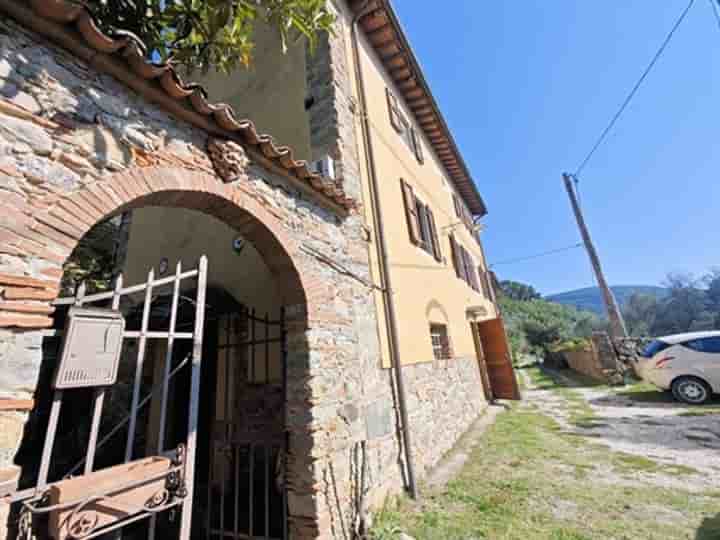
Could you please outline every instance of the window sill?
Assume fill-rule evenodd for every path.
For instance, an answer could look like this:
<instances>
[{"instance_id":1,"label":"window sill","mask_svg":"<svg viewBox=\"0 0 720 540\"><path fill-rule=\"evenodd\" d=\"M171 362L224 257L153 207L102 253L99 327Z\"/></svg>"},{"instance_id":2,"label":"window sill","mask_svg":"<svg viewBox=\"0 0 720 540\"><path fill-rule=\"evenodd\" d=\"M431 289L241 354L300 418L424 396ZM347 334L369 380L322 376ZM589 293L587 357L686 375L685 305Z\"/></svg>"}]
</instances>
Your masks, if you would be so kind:
<instances>
[{"instance_id":1,"label":"window sill","mask_svg":"<svg viewBox=\"0 0 720 540\"><path fill-rule=\"evenodd\" d=\"M441 262L437 260L432 252L428 252L425 248L420 245L416 244L413 244L417 249L418 250L431 259L436 263L440 265L444 265L444 258Z\"/></svg>"}]
</instances>

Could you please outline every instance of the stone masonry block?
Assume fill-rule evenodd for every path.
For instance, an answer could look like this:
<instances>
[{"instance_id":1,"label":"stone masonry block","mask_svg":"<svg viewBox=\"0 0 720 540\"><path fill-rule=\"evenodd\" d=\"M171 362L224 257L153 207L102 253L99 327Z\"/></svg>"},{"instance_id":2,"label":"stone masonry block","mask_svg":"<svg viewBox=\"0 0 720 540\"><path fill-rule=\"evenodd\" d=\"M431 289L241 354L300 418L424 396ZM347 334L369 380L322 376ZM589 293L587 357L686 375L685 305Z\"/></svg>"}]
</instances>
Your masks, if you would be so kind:
<instances>
[{"instance_id":1,"label":"stone masonry block","mask_svg":"<svg viewBox=\"0 0 720 540\"><path fill-rule=\"evenodd\" d=\"M15 144L23 144L27 145L40 155L49 155L53 147L53 141L49 134L42 128L31 122L10 116L6 114L0 114L0 134L6 139Z\"/></svg>"},{"instance_id":2,"label":"stone masonry block","mask_svg":"<svg viewBox=\"0 0 720 540\"><path fill-rule=\"evenodd\" d=\"M11 411L0 411L0 469L6 468L12 466L14 458L22 438L25 423L28 417L28 413L23 413Z\"/></svg>"}]
</instances>

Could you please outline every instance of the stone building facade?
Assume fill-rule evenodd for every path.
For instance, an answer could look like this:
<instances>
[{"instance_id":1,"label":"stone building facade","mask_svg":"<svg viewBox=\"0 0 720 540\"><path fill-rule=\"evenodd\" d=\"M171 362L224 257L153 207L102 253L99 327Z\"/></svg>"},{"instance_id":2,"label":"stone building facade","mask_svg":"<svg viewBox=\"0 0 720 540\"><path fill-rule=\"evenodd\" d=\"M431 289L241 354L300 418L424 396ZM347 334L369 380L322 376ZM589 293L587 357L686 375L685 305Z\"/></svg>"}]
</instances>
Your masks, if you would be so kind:
<instances>
[{"instance_id":1,"label":"stone building facade","mask_svg":"<svg viewBox=\"0 0 720 540\"><path fill-rule=\"evenodd\" d=\"M400 493L405 483L393 372L382 367L367 236L361 215L358 145L353 126L333 121L324 132L322 144L332 148L342 170L341 183L331 183L310 173L292 154L222 107L209 104L200 90L183 84L172 70L143 63L136 44L127 37L112 39L92 28L87 13L60 0L39 0L30 4L19 0L2 3L0 10L0 486L11 484L21 476L28 486L38 463L25 462L17 451L28 431L45 429L32 418L42 416L35 392L41 376L45 330L53 325L53 300L57 297L65 261L84 234L100 220L144 206L165 206L192 209L209 214L241 232L259 251L276 280L288 318L288 361L286 414L289 437L287 484L290 538L351 538L362 508L378 508L388 494ZM416 468L421 476L439 460L481 412L485 404L476 358L468 355L445 363L426 362L404 368ZM321 118L352 117L353 101L341 94L331 73L340 66L334 60L320 77L331 77ZM9 505L0 498L0 538L13 529Z\"/></svg>"}]
</instances>

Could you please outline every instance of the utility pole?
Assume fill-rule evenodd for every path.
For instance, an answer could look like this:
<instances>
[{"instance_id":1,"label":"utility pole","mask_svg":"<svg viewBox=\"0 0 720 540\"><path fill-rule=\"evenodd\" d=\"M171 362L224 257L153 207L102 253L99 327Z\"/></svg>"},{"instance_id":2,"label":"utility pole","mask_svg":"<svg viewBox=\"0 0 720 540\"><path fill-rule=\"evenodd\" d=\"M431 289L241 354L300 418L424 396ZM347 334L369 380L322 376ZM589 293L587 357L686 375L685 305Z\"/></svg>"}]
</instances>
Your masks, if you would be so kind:
<instances>
[{"instance_id":1,"label":"utility pole","mask_svg":"<svg viewBox=\"0 0 720 540\"><path fill-rule=\"evenodd\" d=\"M593 244L578 202L571 175L564 173L563 178L580 231L581 235L597 280L609 318L611 335L615 338L623 338L627 337L627 332L623 318L617 303L615 297L605 279L597 252Z\"/></svg>"}]
</instances>

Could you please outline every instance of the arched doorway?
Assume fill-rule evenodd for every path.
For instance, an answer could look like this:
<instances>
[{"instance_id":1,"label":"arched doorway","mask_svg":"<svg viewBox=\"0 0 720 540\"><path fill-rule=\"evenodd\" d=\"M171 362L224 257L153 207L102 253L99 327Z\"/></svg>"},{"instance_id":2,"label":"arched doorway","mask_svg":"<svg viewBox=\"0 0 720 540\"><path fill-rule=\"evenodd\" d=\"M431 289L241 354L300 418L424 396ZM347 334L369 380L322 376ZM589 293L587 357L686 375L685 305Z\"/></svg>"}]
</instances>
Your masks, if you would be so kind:
<instances>
[{"instance_id":1,"label":"arched doorway","mask_svg":"<svg viewBox=\"0 0 720 540\"><path fill-rule=\"evenodd\" d=\"M130 416L124 444L107 443L111 454L93 456L98 468L157 455L187 440L189 456L196 466L187 497L192 503L180 518L158 516L128 533L145 537L150 523L167 538L177 534L195 538L253 537L284 538L286 510L284 472L286 435L284 421L286 395L285 348L288 341L297 346L303 341L307 301L292 242L285 235L281 224L260 205L209 175L173 169L152 169L121 174L92 190L70 194L55 204L61 216L73 209L76 215L67 217L64 227L78 243L64 242L66 260L72 260L85 237L97 230L97 224L87 227L92 218L104 226L115 216L134 214L129 233L123 242L111 278L81 293L79 298L56 302L55 327L63 328L66 303L118 308L125 318L128 346L122 350L119 381L125 386L106 403L129 402ZM91 418L99 394L86 392L75 396L73 405L65 409L65 423L88 428L76 430L78 439L94 437ZM29 427L29 441L41 439L52 415L53 400L49 391ZM35 451L26 447L23 460L30 477L44 468ZM97 436L100 441L114 429L113 418L122 414L104 412ZM50 462L45 465L51 472L48 482L60 481L64 474ZM159 386L170 374L176 375L175 385ZM48 386L52 370L45 369L40 382ZM147 396L146 407L133 410ZM114 231L120 238L126 231Z\"/></svg>"}]
</instances>

